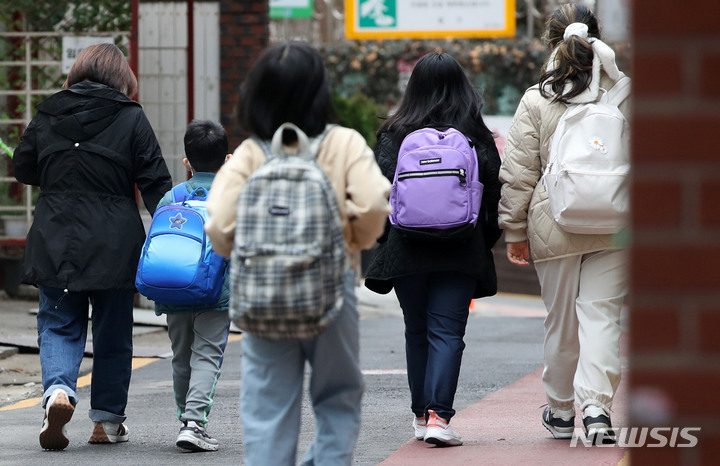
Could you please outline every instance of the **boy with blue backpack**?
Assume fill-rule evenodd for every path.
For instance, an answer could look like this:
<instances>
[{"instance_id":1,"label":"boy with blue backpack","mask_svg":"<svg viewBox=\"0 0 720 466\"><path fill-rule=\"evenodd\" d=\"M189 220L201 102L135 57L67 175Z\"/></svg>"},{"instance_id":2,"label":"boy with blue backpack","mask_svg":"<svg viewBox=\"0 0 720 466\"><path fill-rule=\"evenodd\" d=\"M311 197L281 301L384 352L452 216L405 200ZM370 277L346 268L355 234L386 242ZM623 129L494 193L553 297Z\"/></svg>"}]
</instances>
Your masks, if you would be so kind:
<instances>
[{"instance_id":1,"label":"boy with blue backpack","mask_svg":"<svg viewBox=\"0 0 720 466\"><path fill-rule=\"evenodd\" d=\"M211 304L198 305L160 304L156 301L155 313L167 315L168 334L173 352L172 365L173 385L178 417L182 424L176 442L178 447L194 451L215 451L219 448L217 440L208 435L205 429L217 382L221 373L221 366L227 341L230 322L228 315L229 293L229 274L223 273L228 265L224 262L222 272L216 279L223 280L218 300ZM215 176L228 157L228 142L225 130L219 123L205 120L194 120L188 126L184 139L186 157L183 162L193 178L176 186L161 199L158 205L158 213L164 205L183 203L188 199L206 198ZM187 221L176 213L170 223L180 226ZM169 271L169 275L178 275L181 271ZM143 252L143 259L149 260ZM186 202L192 205L197 201ZM186 246L179 249L191 249ZM151 225L149 237L153 230Z\"/></svg>"}]
</instances>

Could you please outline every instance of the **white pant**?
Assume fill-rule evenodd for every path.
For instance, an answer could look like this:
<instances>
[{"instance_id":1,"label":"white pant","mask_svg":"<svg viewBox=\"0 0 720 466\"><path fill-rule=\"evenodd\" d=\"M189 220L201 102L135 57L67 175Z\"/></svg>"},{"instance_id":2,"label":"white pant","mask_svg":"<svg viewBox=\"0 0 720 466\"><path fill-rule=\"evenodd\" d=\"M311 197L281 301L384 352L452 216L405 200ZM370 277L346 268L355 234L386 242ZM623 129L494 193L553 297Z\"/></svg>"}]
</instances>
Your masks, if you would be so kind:
<instances>
[{"instance_id":1,"label":"white pant","mask_svg":"<svg viewBox=\"0 0 720 466\"><path fill-rule=\"evenodd\" d=\"M553 410L574 410L574 401L582 410L589 405L599 406L609 414L615 392L620 381L621 367L619 352L619 341L621 334L620 313L627 290L627 252L623 250L606 250L592 253L539 262L535 264L541 287L541 294L548 313L545 322L545 334L544 351L545 367L542 378L549 407Z\"/></svg>"}]
</instances>

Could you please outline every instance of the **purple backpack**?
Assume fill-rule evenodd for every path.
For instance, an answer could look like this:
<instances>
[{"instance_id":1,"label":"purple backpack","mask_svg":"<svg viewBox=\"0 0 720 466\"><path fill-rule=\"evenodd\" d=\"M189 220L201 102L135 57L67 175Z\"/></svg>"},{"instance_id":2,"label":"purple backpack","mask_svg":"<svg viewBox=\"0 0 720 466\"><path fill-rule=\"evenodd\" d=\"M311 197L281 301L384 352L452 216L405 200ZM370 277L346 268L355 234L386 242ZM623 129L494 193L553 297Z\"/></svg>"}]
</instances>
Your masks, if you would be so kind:
<instances>
[{"instance_id":1,"label":"purple backpack","mask_svg":"<svg viewBox=\"0 0 720 466\"><path fill-rule=\"evenodd\" d=\"M409 237L454 239L471 235L479 215L483 186L479 179L477 153L471 140L453 127L443 131L432 128L422 128L407 135L400 146L390 199L391 209L390 222Z\"/></svg>"}]
</instances>

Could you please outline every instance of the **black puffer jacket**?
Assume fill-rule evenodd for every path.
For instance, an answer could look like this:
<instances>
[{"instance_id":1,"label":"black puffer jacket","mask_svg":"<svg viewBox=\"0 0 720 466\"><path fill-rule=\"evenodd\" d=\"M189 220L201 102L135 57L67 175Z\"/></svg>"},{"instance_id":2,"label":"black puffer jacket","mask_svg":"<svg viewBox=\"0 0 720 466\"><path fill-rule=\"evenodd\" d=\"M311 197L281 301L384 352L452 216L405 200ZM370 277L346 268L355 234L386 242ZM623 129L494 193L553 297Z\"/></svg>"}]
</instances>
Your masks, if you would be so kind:
<instances>
[{"instance_id":1,"label":"black puffer jacket","mask_svg":"<svg viewBox=\"0 0 720 466\"><path fill-rule=\"evenodd\" d=\"M494 142L475 144L478 155L480 181L484 184L483 195L480 214L473 236L463 241L454 241L420 242L406 239L387 222L384 236L378 239L379 244L374 253L372 261L365 275L365 286L376 293L386 294L393 289L393 278L420 273L452 271L464 273L477 278L474 298L494 295L497 291L497 281L493 257L491 249L502 233L497 224L500 184L498 177L500 159ZM383 173L389 180L393 181L399 147L388 133L383 133L379 136L375 151L375 157Z\"/></svg>"},{"instance_id":2,"label":"black puffer jacket","mask_svg":"<svg viewBox=\"0 0 720 466\"><path fill-rule=\"evenodd\" d=\"M146 208L153 213L159 200L172 186L172 181L154 133L140 105L120 92L101 84L86 81L77 84L48 98L37 107L38 113L24 132L13 158L14 174L18 181L41 187L40 195L36 205L34 221L27 237L23 282L78 291L110 289L134 289L134 278L145 233L135 198L135 183L140 190Z\"/></svg>"}]
</instances>

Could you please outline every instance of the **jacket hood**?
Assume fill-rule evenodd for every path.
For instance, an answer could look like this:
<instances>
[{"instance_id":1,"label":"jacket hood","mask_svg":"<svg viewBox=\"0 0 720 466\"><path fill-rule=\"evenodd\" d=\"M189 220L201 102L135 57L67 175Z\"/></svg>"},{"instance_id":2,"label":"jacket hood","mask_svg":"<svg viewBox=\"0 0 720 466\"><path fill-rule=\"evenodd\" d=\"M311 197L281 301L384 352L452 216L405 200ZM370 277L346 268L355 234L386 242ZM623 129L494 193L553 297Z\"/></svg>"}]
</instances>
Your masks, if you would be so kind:
<instances>
[{"instance_id":1,"label":"jacket hood","mask_svg":"<svg viewBox=\"0 0 720 466\"><path fill-rule=\"evenodd\" d=\"M51 126L56 132L74 140L80 141L88 139L94 136L111 124L122 107L129 105L140 105L119 91L99 83L85 81L76 84L50 97L37 106L38 111L51 116Z\"/></svg>"}]
</instances>

